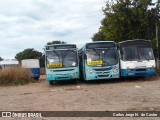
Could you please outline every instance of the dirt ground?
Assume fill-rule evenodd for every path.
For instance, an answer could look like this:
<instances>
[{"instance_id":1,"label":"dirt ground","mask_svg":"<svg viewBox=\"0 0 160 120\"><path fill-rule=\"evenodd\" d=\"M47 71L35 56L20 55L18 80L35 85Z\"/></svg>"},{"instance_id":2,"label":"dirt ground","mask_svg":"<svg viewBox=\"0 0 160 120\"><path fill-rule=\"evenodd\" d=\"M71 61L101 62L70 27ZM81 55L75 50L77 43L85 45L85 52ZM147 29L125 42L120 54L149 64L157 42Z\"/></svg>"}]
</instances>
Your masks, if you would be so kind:
<instances>
[{"instance_id":1,"label":"dirt ground","mask_svg":"<svg viewBox=\"0 0 160 120\"><path fill-rule=\"evenodd\" d=\"M45 76L41 76L41 77L37 83L32 83L22 86L16 86L0 87L0 111L160 111L160 77L135 78L131 79L104 80L94 81L88 82L86 83L82 81L72 81L58 82L51 86L49 84L45 79ZM88 117L76 118L60 118L62 117L54 118L49 118L38 118L36 119L46 120L55 119L53 120L70 119L86 119L91 120L104 119L113 120L136 119L134 118L125 118L121 117L121 118L116 117L110 118L106 117L100 118L92 118ZM155 120L155 119L159 120L160 118L153 117L147 118L142 118L141 116L140 120ZM25 118L31 120L35 118Z\"/></svg>"}]
</instances>

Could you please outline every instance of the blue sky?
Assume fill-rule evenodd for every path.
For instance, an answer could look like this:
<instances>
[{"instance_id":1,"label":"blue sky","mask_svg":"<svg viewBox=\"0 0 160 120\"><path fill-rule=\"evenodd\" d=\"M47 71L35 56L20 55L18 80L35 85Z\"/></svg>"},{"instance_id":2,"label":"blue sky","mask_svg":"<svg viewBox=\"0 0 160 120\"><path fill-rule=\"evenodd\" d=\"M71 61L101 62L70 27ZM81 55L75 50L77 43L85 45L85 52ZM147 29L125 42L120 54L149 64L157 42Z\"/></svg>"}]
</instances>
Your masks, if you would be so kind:
<instances>
[{"instance_id":1,"label":"blue sky","mask_svg":"<svg viewBox=\"0 0 160 120\"><path fill-rule=\"evenodd\" d=\"M38 51L43 52L43 48L46 43L55 40L60 40L65 41L68 43L74 43L80 46L87 42L91 41L92 35L97 32L100 25L100 21L101 21L103 17L102 8L105 4L105 0L4 0L0 2L0 52L0 57L7 59L15 57L16 53L20 52L27 48L33 48Z\"/></svg>"}]
</instances>

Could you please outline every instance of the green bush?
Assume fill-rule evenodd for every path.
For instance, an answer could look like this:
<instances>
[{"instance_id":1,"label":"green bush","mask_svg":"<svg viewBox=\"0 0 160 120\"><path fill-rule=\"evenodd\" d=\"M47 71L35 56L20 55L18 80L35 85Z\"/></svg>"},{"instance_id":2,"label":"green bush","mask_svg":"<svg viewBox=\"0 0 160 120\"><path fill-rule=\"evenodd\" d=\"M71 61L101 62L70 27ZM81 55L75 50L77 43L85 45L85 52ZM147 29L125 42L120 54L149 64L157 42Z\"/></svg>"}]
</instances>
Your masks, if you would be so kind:
<instances>
[{"instance_id":1,"label":"green bush","mask_svg":"<svg viewBox=\"0 0 160 120\"><path fill-rule=\"evenodd\" d=\"M17 67L18 68L13 68L2 70L0 72L0 85L6 86L9 85L23 85L34 81L31 73L29 73L31 72L23 68Z\"/></svg>"}]
</instances>

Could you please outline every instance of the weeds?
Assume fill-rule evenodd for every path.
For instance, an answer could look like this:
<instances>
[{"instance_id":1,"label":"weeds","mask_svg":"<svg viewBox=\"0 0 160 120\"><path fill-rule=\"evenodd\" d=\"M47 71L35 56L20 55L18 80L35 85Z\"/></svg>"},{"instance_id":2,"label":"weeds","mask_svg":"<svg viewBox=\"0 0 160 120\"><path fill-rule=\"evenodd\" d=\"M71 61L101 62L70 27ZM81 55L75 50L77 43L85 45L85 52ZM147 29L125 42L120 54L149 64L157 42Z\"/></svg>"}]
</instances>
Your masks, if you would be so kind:
<instances>
[{"instance_id":1,"label":"weeds","mask_svg":"<svg viewBox=\"0 0 160 120\"><path fill-rule=\"evenodd\" d=\"M34 82L31 72L23 68L17 67L18 68L13 68L2 70L0 72L0 85L6 86L11 85L22 85L32 82Z\"/></svg>"}]
</instances>

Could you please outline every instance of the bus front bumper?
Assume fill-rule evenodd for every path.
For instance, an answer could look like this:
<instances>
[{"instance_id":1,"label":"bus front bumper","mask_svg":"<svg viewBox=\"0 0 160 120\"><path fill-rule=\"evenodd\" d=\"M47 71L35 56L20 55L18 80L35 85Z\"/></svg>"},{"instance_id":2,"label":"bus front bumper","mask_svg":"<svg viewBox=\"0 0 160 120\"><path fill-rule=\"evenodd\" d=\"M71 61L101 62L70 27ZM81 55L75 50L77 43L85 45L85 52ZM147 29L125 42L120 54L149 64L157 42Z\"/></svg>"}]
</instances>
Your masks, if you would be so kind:
<instances>
[{"instance_id":1,"label":"bus front bumper","mask_svg":"<svg viewBox=\"0 0 160 120\"><path fill-rule=\"evenodd\" d=\"M156 69L154 68L137 68L133 69L122 69L121 72L121 76L125 77L130 76L152 76L156 74Z\"/></svg>"},{"instance_id":2,"label":"bus front bumper","mask_svg":"<svg viewBox=\"0 0 160 120\"><path fill-rule=\"evenodd\" d=\"M65 76L61 75L62 76L58 76L54 75L56 76L52 75L46 75L46 80L51 81L53 81L54 79L54 81L67 80L79 79L80 78L78 74L76 75L69 75Z\"/></svg>"},{"instance_id":3,"label":"bus front bumper","mask_svg":"<svg viewBox=\"0 0 160 120\"><path fill-rule=\"evenodd\" d=\"M95 80L108 79L119 78L119 73L113 73L115 74L111 73L107 73L109 74L95 74L97 75L93 74L87 74L85 80Z\"/></svg>"}]
</instances>

